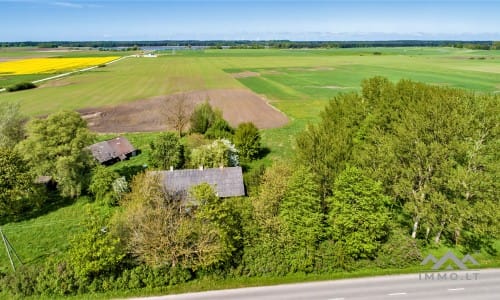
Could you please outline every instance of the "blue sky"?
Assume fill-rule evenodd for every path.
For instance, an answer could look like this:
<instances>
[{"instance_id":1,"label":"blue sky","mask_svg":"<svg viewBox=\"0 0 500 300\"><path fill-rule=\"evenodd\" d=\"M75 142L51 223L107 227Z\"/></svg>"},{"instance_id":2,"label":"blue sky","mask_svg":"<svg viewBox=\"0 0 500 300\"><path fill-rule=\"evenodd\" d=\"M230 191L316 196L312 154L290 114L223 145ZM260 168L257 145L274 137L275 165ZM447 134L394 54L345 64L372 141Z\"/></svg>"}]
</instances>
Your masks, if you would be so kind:
<instances>
[{"instance_id":1,"label":"blue sky","mask_svg":"<svg viewBox=\"0 0 500 300\"><path fill-rule=\"evenodd\" d=\"M176 39L249 39L253 40L272 39L311 40L371 40L418 39L500 40L500 0L481 1L439 0L345 1L303 1L265 0L251 1L237 0L215 1L211 0L191 1L144 1L26 0L0 0L0 41L19 41L32 40L37 41L60 40L153 40Z\"/></svg>"}]
</instances>

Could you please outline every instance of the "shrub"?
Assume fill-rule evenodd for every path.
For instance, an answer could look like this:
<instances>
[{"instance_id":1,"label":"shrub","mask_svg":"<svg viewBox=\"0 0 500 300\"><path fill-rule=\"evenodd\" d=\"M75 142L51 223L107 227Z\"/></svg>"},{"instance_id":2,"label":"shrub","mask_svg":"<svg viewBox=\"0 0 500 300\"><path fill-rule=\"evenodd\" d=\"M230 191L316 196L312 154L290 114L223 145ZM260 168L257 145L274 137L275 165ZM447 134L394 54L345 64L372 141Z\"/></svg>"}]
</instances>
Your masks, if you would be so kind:
<instances>
[{"instance_id":1,"label":"shrub","mask_svg":"<svg viewBox=\"0 0 500 300\"><path fill-rule=\"evenodd\" d=\"M22 82L8 87L5 89L9 92L13 92L23 90L32 89L37 87L36 85L30 82Z\"/></svg>"},{"instance_id":2,"label":"shrub","mask_svg":"<svg viewBox=\"0 0 500 300\"><path fill-rule=\"evenodd\" d=\"M110 204L114 203L113 198L115 198L113 194L113 184L115 180L119 178L119 174L108 168L103 166L97 166L92 173L91 182L89 187L89 191L95 196L96 201Z\"/></svg>"},{"instance_id":3,"label":"shrub","mask_svg":"<svg viewBox=\"0 0 500 300\"><path fill-rule=\"evenodd\" d=\"M397 229L392 231L387 242L382 245L376 258L376 262L379 267L385 268L392 267L401 268L409 266L421 261L422 259L421 253L417 244L416 240L412 238L399 229Z\"/></svg>"},{"instance_id":4,"label":"shrub","mask_svg":"<svg viewBox=\"0 0 500 300\"><path fill-rule=\"evenodd\" d=\"M220 117L216 117L216 119L214 122L208 129L205 133L205 136L210 139L229 138L231 138L233 134L234 130L229 124L226 120Z\"/></svg>"}]
</instances>

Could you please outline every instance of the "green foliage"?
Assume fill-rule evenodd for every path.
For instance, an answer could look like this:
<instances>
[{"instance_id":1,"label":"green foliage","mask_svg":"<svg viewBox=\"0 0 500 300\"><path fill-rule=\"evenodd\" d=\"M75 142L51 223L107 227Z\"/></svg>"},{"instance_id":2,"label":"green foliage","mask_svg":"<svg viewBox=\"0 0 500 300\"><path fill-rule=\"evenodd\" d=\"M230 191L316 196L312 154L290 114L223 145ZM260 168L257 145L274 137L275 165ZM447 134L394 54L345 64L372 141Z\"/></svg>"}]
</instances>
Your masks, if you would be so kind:
<instances>
[{"instance_id":1,"label":"green foliage","mask_svg":"<svg viewBox=\"0 0 500 300\"><path fill-rule=\"evenodd\" d=\"M253 123L249 122L247 123L241 123L236 130L234 136L233 140L237 149L238 149L241 157L245 159L250 161L258 157L260 151L261 145L261 140L259 132L257 127Z\"/></svg>"},{"instance_id":2,"label":"green foliage","mask_svg":"<svg viewBox=\"0 0 500 300\"><path fill-rule=\"evenodd\" d=\"M184 162L184 150L183 146L180 142L179 137L175 134L171 132L167 132L160 135L153 141L150 144L151 152L149 158L149 162L151 166L158 169L163 170L169 169L171 167L178 168L182 166Z\"/></svg>"},{"instance_id":3,"label":"green foliage","mask_svg":"<svg viewBox=\"0 0 500 300\"><path fill-rule=\"evenodd\" d=\"M91 279L102 274L110 274L117 269L119 265L125 256L125 254L121 248L120 239L108 232L106 218L101 217L96 211L89 210L86 214L85 231L73 238L70 244L70 248L67 255L69 264L77 276L84 279Z\"/></svg>"},{"instance_id":4,"label":"green foliage","mask_svg":"<svg viewBox=\"0 0 500 300\"><path fill-rule=\"evenodd\" d=\"M197 234L209 235L210 244L205 245L210 249L206 254L200 266L205 269L210 268L219 267L230 261L233 254L237 249L241 241L241 236L239 223L231 207L229 202L217 197L212 187L209 184L205 183L192 188L190 192L191 195L198 205L195 215L195 223L197 223L201 231Z\"/></svg>"},{"instance_id":5,"label":"green foliage","mask_svg":"<svg viewBox=\"0 0 500 300\"><path fill-rule=\"evenodd\" d=\"M228 140L223 139L219 139L207 145L201 146L192 150L190 155L190 165L195 168L201 166L211 168L222 167L231 167L239 165L239 159L238 152L234 145Z\"/></svg>"},{"instance_id":6,"label":"green foliage","mask_svg":"<svg viewBox=\"0 0 500 300\"><path fill-rule=\"evenodd\" d=\"M24 90L36 88L37 86L34 84L30 82L21 82L23 83L18 83L14 85L8 87L5 89L9 92L12 92Z\"/></svg>"},{"instance_id":7,"label":"green foliage","mask_svg":"<svg viewBox=\"0 0 500 300\"><path fill-rule=\"evenodd\" d=\"M387 206L390 202L390 198L383 194L383 190L381 184L367 177L359 170L353 167L349 167L341 173L335 182L334 187L334 193L332 197L327 198L328 208L328 224L330 225L331 235L334 242L342 244L346 254L356 259L361 258L374 258L380 246L386 239L389 220L389 214Z\"/></svg>"},{"instance_id":8,"label":"green foliage","mask_svg":"<svg viewBox=\"0 0 500 300\"><path fill-rule=\"evenodd\" d=\"M24 130L23 117L20 112L20 108L19 104L4 103L0 103L0 148L12 148L19 142L24 138Z\"/></svg>"},{"instance_id":9,"label":"green foliage","mask_svg":"<svg viewBox=\"0 0 500 300\"><path fill-rule=\"evenodd\" d=\"M95 197L96 201L100 202L104 202L110 204L114 203L118 193L116 193L115 188L114 189L116 180L120 178L119 174L115 172L111 169L103 166L98 166L93 169L91 181L89 186L89 190ZM125 191L120 191L118 192L122 193ZM116 188L119 189L119 187Z\"/></svg>"},{"instance_id":10,"label":"green foliage","mask_svg":"<svg viewBox=\"0 0 500 300\"><path fill-rule=\"evenodd\" d=\"M205 137L209 138L210 139L220 139L224 138L227 139L231 138L234 132L234 129L230 126L228 122L219 115L217 115L213 124L209 127L205 133Z\"/></svg>"},{"instance_id":11,"label":"green foliage","mask_svg":"<svg viewBox=\"0 0 500 300\"><path fill-rule=\"evenodd\" d=\"M48 175L53 177L58 183L58 188L63 196L75 197L81 194L88 183L88 179L90 168L95 164L90 152L85 148L94 142L94 137L87 128L86 122L82 119L78 113L70 111L62 111L54 114L45 119L35 119L30 122L27 130L28 138L20 143L17 148L27 161L29 165L36 175Z\"/></svg>"},{"instance_id":12,"label":"green foliage","mask_svg":"<svg viewBox=\"0 0 500 300\"><path fill-rule=\"evenodd\" d=\"M228 260L233 249L232 241L238 236L230 237L228 231L225 226L231 226L224 203L218 207L214 203L220 204L220 200L209 190L200 190L195 193L199 198L202 213L197 217L196 208L189 209L185 206L185 200L166 193L160 182L158 177L152 174L141 174L134 178L131 191L122 201L123 209L122 213L118 214L114 222L117 233L125 243L128 251L140 261L152 267L158 267L163 265L178 266L195 270L218 266ZM213 212L222 213L214 216Z\"/></svg>"},{"instance_id":13,"label":"green foliage","mask_svg":"<svg viewBox=\"0 0 500 300\"><path fill-rule=\"evenodd\" d=\"M272 166L266 169L262 177L257 196L251 198L251 214L244 228L244 236L245 246L242 261L244 273L253 276L258 275L271 274L284 275L290 272L289 262L285 257L287 241L283 232L283 221L279 216L280 207L286 195L289 181L292 171L289 164L282 162L277 162Z\"/></svg>"},{"instance_id":14,"label":"green foliage","mask_svg":"<svg viewBox=\"0 0 500 300\"><path fill-rule=\"evenodd\" d=\"M205 134L208 130L220 116L220 112L216 112L212 107L207 100L203 103L196 106L191 116L190 121L190 129L191 133L196 133Z\"/></svg>"},{"instance_id":15,"label":"green foliage","mask_svg":"<svg viewBox=\"0 0 500 300\"><path fill-rule=\"evenodd\" d=\"M385 193L398 200L397 207L409 218L402 220L401 225L413 228L412 236L439 243L444 240L477 248L485 245L498 235L498 227L492 220L497 216L479 210L479 206L492 207L498 203L492 192L498 189L498 156L494 149L498 147L498 95L476 95L460 90L427 85L402 79L396 85L381 76L362 81L362 95L350 94L337 96L324 110L320 124L310 126L297 137L298 162L310 167L325 197L333 193L331 184L347 164L358 166L369 176L381 181Z\"/></svg>"},{"instance_id":16,"label":"green foliage","mask_svg":"<svg viewBox=\"0 0 500 300\"><path fill-rule=\"evenodd\" d=\"M287 241L286 250L286 258L290 265L290 271L295 272L299 271L306 272L312 271L314 264L314 260L316 249L320 241L324 236L324 217L322 211L321 200L318 193L319 187L314 181L311 173L305 168L296 169L290 179L286 193L281 203L279 215L284 227L284 234Z\"/></svg>"},{"instance_id":17,"label":"green foliage","mask_svg":"<svg viewBox=\"0 0 500 300\"><path fill-rule=\"evenodd\" d=\"M423 260L422 256L416 240L411 238L408 234L399 229L395 229L390 233L387 241L380 248L376 261L378 266L384 268L392 267L397 268L403 268L418 264Z\"/></svg>"},{"instance_id":18,"label":"green foliage","mask_svg":"<svg viewBox=\"0 0 500 300\"><path fill-rule=\"evenodd\" d=\"M321 242L316 252L315 263L315 272L337 272L352 271L355 267L355 261L352 256L347 253L345 244L328 240L326 240Z\"/></svg>"},{"instance_id":19,"label":"green foliage","mask_svg":"<svg viewBox=\"0 0 500 300\"><path fill-rule=\"evenodd\" d=\"M34 179L28 167L19 154L14 149L4 148L0 148L0 217L7 217L14 219L21 217L22 212L26 210L30 210L41 206L44 201L44 197L41 192L40 188L35 186Z\"/></svg>"},{"instance_id":20,"label":"green foliage","mask_svg":"<svg viewBox=\"0 0 500 300\"><path fill-rule=\"evenodd\" d=\"M352 154L353 140L356 132L356 126L363 115L363 103L361 97L356 94L345 94L334 98L325 108L321 115L321 123L314 125L310 125L301 133L296 138L297 159L298 163L310 168L320 186L321 197L325 197L331 194L332 183L350 160Z\"/></svg>"}]
</instances>

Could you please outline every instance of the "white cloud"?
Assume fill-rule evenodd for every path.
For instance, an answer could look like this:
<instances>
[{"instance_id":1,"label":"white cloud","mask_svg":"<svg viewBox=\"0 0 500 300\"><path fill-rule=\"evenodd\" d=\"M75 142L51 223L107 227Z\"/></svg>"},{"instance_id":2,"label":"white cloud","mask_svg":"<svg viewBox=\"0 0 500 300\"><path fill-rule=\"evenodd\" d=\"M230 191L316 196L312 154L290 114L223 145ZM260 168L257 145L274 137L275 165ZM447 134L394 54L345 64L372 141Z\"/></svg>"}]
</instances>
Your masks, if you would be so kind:
<instances>
[{"instance_id":1,"label":"white cloud","mask_svg":"<svg viewBox=\"0 0 500 300\"><path fill-rule=\"evenodd\" d=\"M51 5L62 7L78 9L87 8L99 8L103 7L102 5L93 3L85 4L87 3L79 3L64 1L57 1L53 2L50 2Z\"/></svg>"},{"instance_id":2,"label":"white cloud","mask_svg":"<svg viewBox=\"0 0 500 300\"><path fill-rule=\"evenodd\" d=\"M57 6L65 7L70 8L82 8L85 7L81 4L74 3L70 2L53 2L50 4Z\"/></svg>"}]
</instances>

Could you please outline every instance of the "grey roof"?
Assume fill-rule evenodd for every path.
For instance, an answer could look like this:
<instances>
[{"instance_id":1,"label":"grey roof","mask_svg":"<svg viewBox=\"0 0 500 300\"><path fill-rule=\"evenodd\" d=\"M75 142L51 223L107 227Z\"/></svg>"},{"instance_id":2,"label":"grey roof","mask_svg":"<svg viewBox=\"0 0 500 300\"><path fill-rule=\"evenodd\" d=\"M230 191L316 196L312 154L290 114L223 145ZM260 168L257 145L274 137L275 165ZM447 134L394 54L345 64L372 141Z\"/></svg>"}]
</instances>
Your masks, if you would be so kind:
<instances>
[{"instance_id":1,"label":"grey roof","mask_svg":"<svg viewBox=\"0 0 500 300\"><path fill-rule=\"evenodd\" d=\"M112 139L94 144L88 147L92 153L95 159L101 163L118 158L122 160L129 154L136 150L129 141L124 137L118 137Z\"/></svg>"},{"instance_id":2,"label":"grey roof","mask_svg":"<svg viewBox=\"0 0 500 300\"><path fill-rule=\"evenodd\" d=\"M156 171L161 174L163 183L166 189L172 192L179 193L187 193L191 187L204 183L210 184L214 189L219 197L227 197L244 196L245 194L242 171L241 167L227 167L223 168L195 169L190 169L166 171Z\"/></svg>"}]
</instances>

